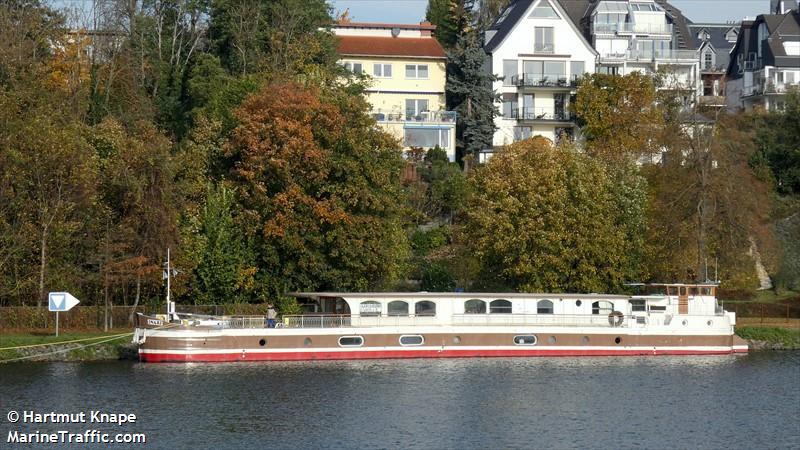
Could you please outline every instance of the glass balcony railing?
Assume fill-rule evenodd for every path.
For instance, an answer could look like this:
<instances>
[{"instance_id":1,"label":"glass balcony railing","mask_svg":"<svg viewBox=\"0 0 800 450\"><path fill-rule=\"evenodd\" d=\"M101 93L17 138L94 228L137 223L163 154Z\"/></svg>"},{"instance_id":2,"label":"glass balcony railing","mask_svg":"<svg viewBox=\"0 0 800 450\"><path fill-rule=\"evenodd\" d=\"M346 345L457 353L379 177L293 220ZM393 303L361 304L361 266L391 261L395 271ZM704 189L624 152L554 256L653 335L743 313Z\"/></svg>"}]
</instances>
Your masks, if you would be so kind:
<instances>
[{"instance_id":1,"label":"glass balcony railing","mask_svg":"<svg viewBox=\"0 0 800 450\"><path fill-rule=\"evenodd\" d=\"M568 76L563 73L525 73L511 76L511 84L520 87L576 87L583 76L578 74Z\"/></svg>"},{"instance_id":2,"label":"glass balcony railing","mask_svg":"<svg viewBox=\"0 0 800 450\"><path fill-rule=\"evenodd\" d=\"M601 59L608 60L647 61L670 61L693 62L698 62L698 57L695 50L671 49L650 49L648 50L629 50L625 52L608 52L601 54Z\"/></svg>"},{"instance_id":3,"label":"glass balcony railing","mask_svg":"<svg viewBox=\"0 0 800 450\"><path fill-rule=\"evenodd\" d=\"M659 24L637 23L622 22L614 23L608 23L594 22L592 27L594 34L635 34L658 35L671 35L673 31L673 24Z\"/></svg>"},{"instance_id":4,"label":"glass balcony railing","mask_svg":"<svg viewBox=\"0 0 800 450\"><path fill-rule=\"evenodd\" d=\"M370 115L378 122L416 122L439 123L456 123L457 113L454 111L432 111L410 112L405 112L394 110L389 111L373 110Z\"/></svg>"}]
</instances>

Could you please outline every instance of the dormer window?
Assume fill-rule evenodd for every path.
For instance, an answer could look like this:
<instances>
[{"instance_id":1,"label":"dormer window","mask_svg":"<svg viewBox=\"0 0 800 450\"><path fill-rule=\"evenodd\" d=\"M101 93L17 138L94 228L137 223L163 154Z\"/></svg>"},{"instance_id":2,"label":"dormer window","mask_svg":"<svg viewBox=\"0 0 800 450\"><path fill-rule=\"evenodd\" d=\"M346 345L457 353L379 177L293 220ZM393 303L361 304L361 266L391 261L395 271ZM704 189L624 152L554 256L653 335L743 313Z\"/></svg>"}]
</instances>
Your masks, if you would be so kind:
<instances>
[{"instance_id":1,"label":"dormer window","mask_svg":"<svg viewBox=\"0 0 800 450\"><path fill-rule=\"evenodd\" d=\"M736 28L732 28L727 31L725 38L726 40L731 43L735 43L737 40L738 35L738 31Z\"/></svg>"}]
</instances>

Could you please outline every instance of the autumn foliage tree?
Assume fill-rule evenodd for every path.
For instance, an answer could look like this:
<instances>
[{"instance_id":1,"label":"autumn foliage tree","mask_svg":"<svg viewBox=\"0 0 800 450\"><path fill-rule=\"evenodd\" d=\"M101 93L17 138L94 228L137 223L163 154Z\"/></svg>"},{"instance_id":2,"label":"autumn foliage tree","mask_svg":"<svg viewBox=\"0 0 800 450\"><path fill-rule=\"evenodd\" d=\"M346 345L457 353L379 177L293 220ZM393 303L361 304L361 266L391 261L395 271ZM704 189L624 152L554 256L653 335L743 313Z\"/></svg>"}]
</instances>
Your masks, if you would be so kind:
<instances>
[{"instance_id":1,"label":"autumn foliage tree","mask_svg":"<svg viewBox=\"0 0 800 450\"><path fill-rule=\"evenodd\" d=\"M368 105L360 96L347 95L343 90L277 82L268 86L245 102L237 114L240 123L226 148L226 155L234 162L233 183L237 186L242 210L242 224L255 239L258 262L263 269L258 274L260 284L266 292L281 293L291 289L346 289L363 290L377 287L396 277L405 253L404 237L400 224L401 191L400 178L402 160L398 144L388 135L378 130L367 113Z\"/></svg>"},{"instance_id":2,"label":"autumn foliage tree","mask_svg":"<svg viewBox=\"0 0 800 450\"><path fill-rule=\"evenodd\" d=\"M627 234L624 228L618 226L620 199L605 167L594 159L567 146L555 147L545 138L534 138L513 144L497 154L484 166L478 168L471 179L474 193L466 210L465 227L473 252L480 260L485 272L496 276L495 282L521 291L584 292L616 291L625 282L638 275L627 251Z\"/></svg>"}]
</instances>

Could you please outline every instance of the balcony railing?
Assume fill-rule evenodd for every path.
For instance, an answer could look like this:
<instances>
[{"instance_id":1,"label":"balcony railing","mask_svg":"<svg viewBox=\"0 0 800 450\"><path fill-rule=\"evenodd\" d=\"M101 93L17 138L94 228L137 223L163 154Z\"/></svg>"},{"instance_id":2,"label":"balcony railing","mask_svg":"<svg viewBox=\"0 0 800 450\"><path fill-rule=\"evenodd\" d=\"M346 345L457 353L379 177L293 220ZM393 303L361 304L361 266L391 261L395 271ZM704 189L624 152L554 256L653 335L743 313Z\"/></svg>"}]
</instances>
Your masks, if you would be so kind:
<instances>
[{"instance_id":1,"label":"balcony railing","mask_svg":"<svg viewBox=\"0 0 800 450\"><path fill-rule=\"evenodd\" d=\"M600 59L613 60L642 61L684 61L693 63L698 61L697 53L693 50L673 49L661 49L657 50L631 50L624 52L610 52L602 54Z\"/></svg>"},{"instance_id":2,"label":"balcony railing","mask_svg":"<svg viewBox=\"0 0 800 450\"><path fill-rule=\"evenodd\" d=\"M558 109L539 107L522 107L524 108L512 109L511 114L511 118L519 120L530 120L553 121L571 121L571 115L569 111L565 109L564 110Z\"/></svg>"},{"instance_id":3,"label":"balcony railing","mask_svg":"<svg viewBox=\"0 0 800 450\"><path fill-rule=\"evenodd\" d=\"M520 87L576 87L583 76L575 74L568 76L562 73L525 73L511 76L511 84Z\"/></svg>"},{"instance_id":4,"label":"balcony railing","mask_svg":"<svg viewBox=\"0 0 800 450\"><path fill-rule=\"evenodd\" d=\"M454 111L426 111L409 113L409 112L404 113L399 111L386 111L376 110L371 112L372 117L378 122L424 122L447 123L456 123L457 113Z\"/></svg>"},{"instance_id":5,"label":"balcony railing","mask_svg":"<svg viewBox=\"0 0 800 450\"><path fill-rule=\"evenodd\" d=\"M437 318L433 315L351 315L289 315L283 317L282 326L285 328L331 328L354 327L380 327L403 326L428 326L437 324Z\"/></svg>"},{"instance_id":6,"label":"balcony railing","mask_svg":"<svg viewBox=\"0 0 800 450\"><path fill-rule=\"evenodd\" d=\"M554 53L554 44L550 43L551 44L535 44L534 47L534 52L537 53L546 53L550 54Z\"/></svg>"},{"instance_id":7,"label":"balcony railing","mask_svg":"<svg viewBox=\"0 0 800 450\"><path fill-rule=\"evenodd\" d=\"M765 94L782 94L788 92L791 88L800 86L800 83L775 83L771 81L765 82L764 80L753 85L744 87L742 91L742 96L746 97L749 96L756 96Z\"/></svg>"},{"instance_id":8,"label":"balcony railing","mask_svg":"<svg viewBox=\"0 0 800 450\"><path fill-rule=\"evenodd\" d=\"M593 22L593 30L594 34L627 34L632 33L654 35L671 35L673 31L673 24L659 24L637 23L624 22L614 23L609 23Z\"/></svg>"}]
</instances>

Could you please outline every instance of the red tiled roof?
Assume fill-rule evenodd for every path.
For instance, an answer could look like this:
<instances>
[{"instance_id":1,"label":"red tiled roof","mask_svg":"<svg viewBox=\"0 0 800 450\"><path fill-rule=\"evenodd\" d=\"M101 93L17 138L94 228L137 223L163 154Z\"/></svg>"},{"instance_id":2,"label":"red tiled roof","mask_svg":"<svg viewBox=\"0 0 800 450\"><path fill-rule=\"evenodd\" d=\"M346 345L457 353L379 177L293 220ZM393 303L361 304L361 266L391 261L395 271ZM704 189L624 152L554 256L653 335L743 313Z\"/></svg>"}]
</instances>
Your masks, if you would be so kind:
<instances>
[{"instance_id":1,"label":"red tiled roof","mask_svg":"<svg viewBox=\"0 0 800 450\"><path fill-rule=\"evenodd\" d=\"M404 38L361 36L337 36L339 40L338 45L338 50L341 55L386 56L412 56L430 58L446 58L446 53L437 40L431 37L425 38Z\"/></svg>"}]
</instances>

